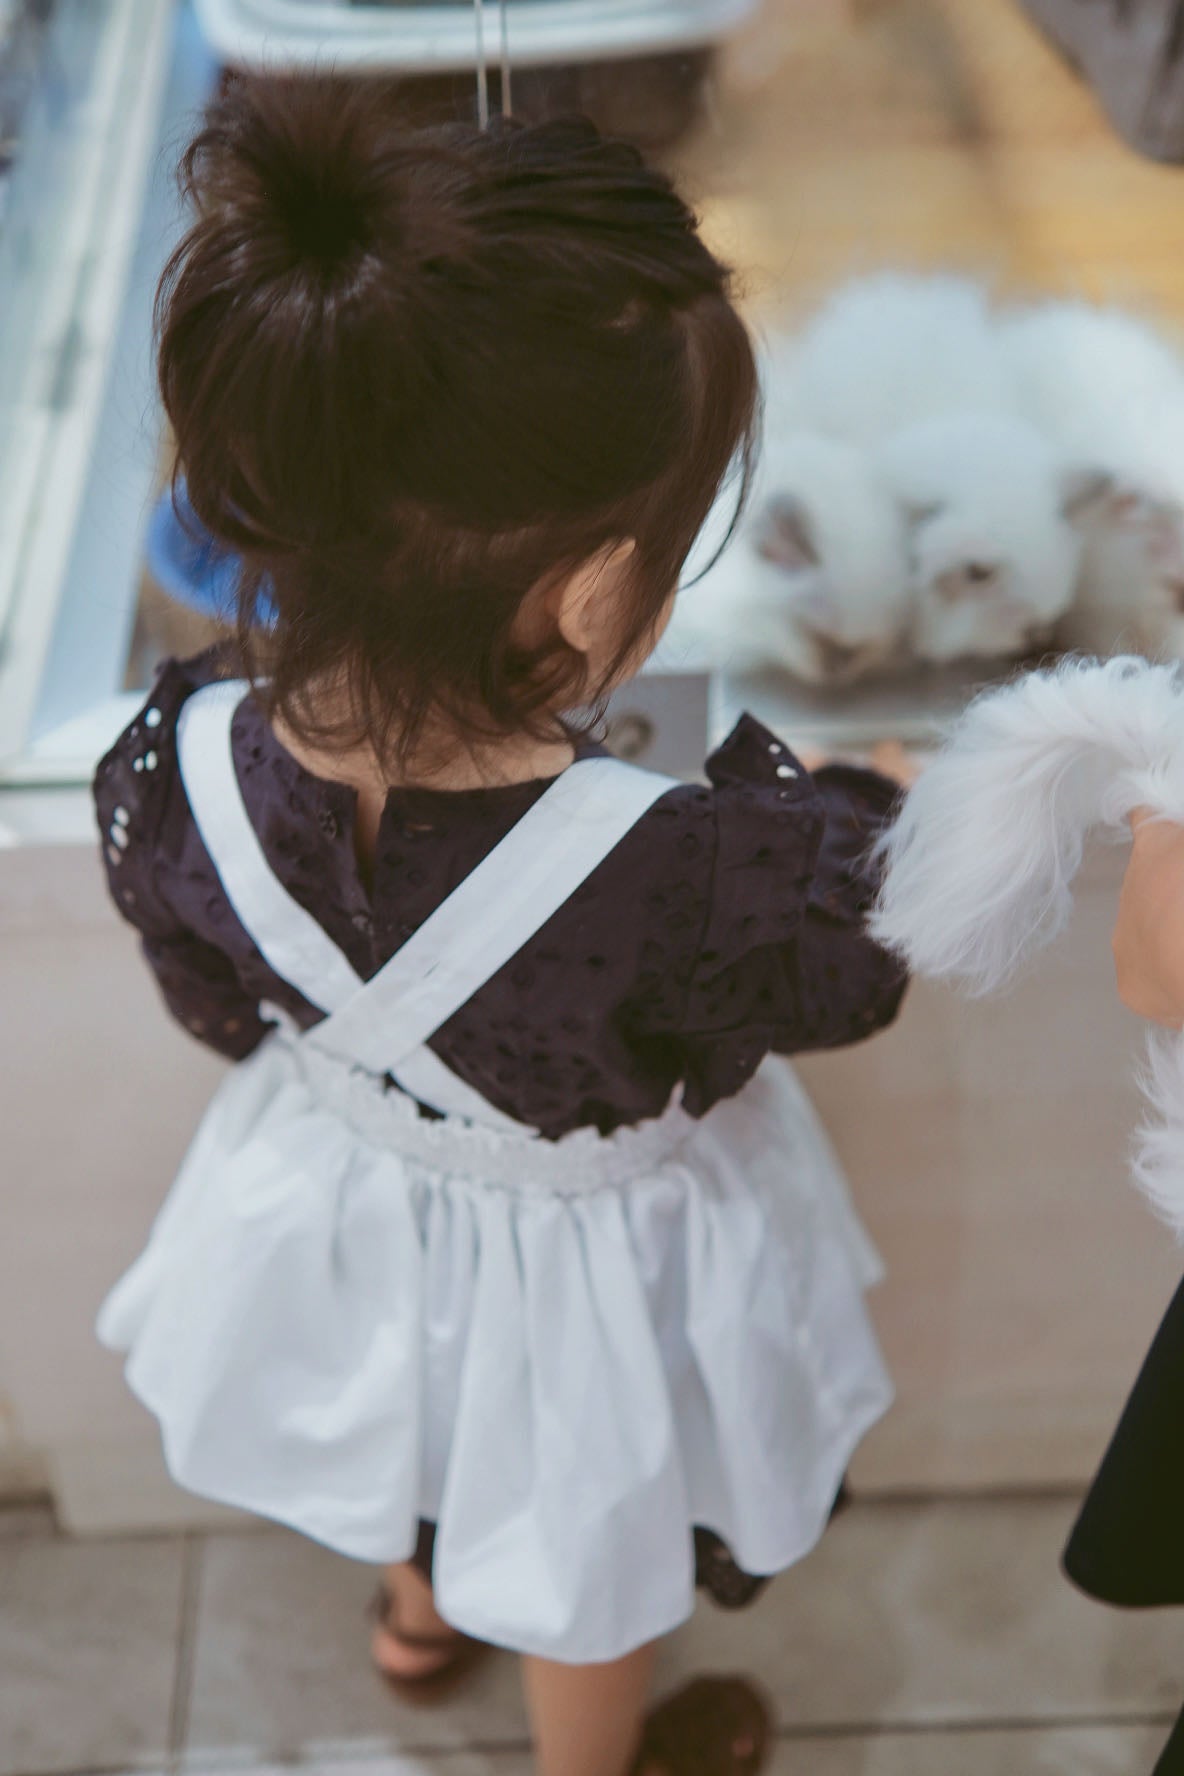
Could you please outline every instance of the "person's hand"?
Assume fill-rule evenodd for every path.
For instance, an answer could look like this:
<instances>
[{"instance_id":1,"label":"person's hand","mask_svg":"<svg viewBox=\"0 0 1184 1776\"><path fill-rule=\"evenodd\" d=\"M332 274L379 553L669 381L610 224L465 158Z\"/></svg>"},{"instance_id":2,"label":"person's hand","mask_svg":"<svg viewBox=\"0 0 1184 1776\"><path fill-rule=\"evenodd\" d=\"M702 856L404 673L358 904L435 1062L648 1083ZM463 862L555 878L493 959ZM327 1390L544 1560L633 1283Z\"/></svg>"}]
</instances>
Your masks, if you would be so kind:
<instances>
[{"instance_id":1,"label":"person's hand","mask_svg":"<svg viewBox=\"0 0 1184 1776\"><path fill-rule=\"evenodd\" d=\"M911 788L921 773L922 765L915 755L911 754L897 741L887 741L881 743L873 749L870 760L872 768L905 789Z\"/></svg>"},{"instance_id":2,"label":"person's hand","mask_svg":"<svg viewBox=\"0 0 1184 1776\"><path fill-rule=\"evenodd\" d=\"M1153 817L1147 810L1138 810L1131 816L1132 850L1123 884L1112 941L1119 995L1125 1005L1139 1016L1174 1029L1184 1028L1184 826Z\"/></svg>"},{"instance_id":3,"label":"person's hand","mask_svg":"<svg viewBox=\"0 0 1184 1776\"><path fill-rule=\"evenodd\" d=\"M906 789L915 782L922 768L920 762L897 741L887 741L879 744L864 758L857 760L850 757L827 755L816 749L807 748L795 749L795 754L804 768L812 774L828 764L863 763Z\"/></svg>"}]
</instances>

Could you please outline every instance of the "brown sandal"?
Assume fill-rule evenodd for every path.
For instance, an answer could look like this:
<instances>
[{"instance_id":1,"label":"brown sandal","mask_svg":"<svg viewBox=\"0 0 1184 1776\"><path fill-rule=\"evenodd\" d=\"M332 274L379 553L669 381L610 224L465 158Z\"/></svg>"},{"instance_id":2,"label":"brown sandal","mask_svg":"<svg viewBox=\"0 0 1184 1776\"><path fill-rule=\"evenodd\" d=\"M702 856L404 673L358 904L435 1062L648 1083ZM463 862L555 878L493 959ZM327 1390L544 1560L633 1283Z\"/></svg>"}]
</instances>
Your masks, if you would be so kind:
<instances>
[{"instance_id":1,"label":"brown sandal","mask_svg":"<svg viewBox=\"0 0 1184 1776\"><path fill-rule=\"evenodd\" d=\"M380 1585L371 1602L368 1613L373 1623L372 1658L376 1671L385 1684L405 1699L427 1704L444 1700L487 1649L455 1630L433 1635L421 1635L404 1630L399 1624L394 1596L387 1587ZM403 1676L386 1668L377 1655L380 1636L409 1651L439 1655L439 1663L433 1663L422 1676Z\"/></svg>"},{"instance_id":2,"label":"brown sandal","mask_svg":"<svg viewBox=\"0 0 1184 1776\"><path fill-rule=\"evenodd\" d=\"M698 1678L653 1711L646 1722L641 1749L634 1768L635 1776L736 1776L755 1776L764 1764L772 1732L770 1713L760 1694L742 1678Z\"/></svg>"}]
</instances>

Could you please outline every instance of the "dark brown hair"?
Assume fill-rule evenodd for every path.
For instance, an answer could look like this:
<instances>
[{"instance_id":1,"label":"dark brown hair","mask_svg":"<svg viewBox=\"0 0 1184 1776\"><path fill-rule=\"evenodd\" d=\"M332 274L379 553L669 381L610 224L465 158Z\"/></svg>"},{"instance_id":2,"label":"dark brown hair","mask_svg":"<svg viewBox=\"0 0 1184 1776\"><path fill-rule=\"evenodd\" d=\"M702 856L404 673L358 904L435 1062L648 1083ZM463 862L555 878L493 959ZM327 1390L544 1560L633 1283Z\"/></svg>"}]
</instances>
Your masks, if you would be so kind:
<instances>
[{"instance_id":1,"label":"dark brown hair","mask_svg":"<svg viewBox=\"0 0 1184 1776\"><path fill-rule=\"evenodd\" d=\"M616 669L633 655L660 613L731 464L749 469L758 389L750 341L729 300L728 273L699 238L694 218L667 178L584 121L408 129L373 86L319 77L241 80L222 93L182 160L182 183L197 216L167 265L157 296L160 382L191 504L204 525L243 559L237 631L244 664L270 704L308 741L371 745L382 760L404 759L427 718L444 716L465 736L553 731L563 699L592 703L604 686L580 685L576 658L558 636L527 650L514 635L516 613L530 589L627 538L637 543ZM351 721L329 725L309 691L327 684L347 689ZM271 629L254 621L262 587L277 610Z\"/></svg>"}]
</instances>

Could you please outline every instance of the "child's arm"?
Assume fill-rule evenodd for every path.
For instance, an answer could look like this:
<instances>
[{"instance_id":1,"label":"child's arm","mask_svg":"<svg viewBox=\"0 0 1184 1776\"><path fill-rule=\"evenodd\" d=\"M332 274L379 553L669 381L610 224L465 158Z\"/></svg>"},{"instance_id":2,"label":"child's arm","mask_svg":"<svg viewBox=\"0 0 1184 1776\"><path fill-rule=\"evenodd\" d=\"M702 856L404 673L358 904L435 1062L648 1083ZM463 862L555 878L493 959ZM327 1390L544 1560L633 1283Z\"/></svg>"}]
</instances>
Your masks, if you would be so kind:
<instances>
[{"instance_id":1,"label":"child's arm","mask_svg":"<svg viewBox=\"0 0 1184 1776\"><path fill-rule=\"evenodd\" d=\"M841 1046L863 1040L895 1021L908 980L904 965L872 938L865 926L879 889L880 874L870 855L876 839L899 805L900 785L895 775L833 759L813 772L812 785L821 805L821 837L797 941L766 961L766 967L787 982L793 979L796 1013L770 1044L777 1053L790 1054Z\"/></svg>"},{"instance_id":2,"label":"child's arm","mask_svg":"<svg viewBox=\"0 0 1184 1776\"><path fill-rule=\"evenodd\" d=\"M707 763L706 819L682 840L690 867L680 893L671 896L671 930L654 947L673 963L679 949L689 965L678 996L668 991L661 973L658 988L632 1012L633 1029L676 1039L688 1080L688 1103L732 1092L769 1051L787 1055L859 1042L893 1021L903 996L907 971L865 929L878 888L878 871L871 859L876 840L898 805L899 785L874 771L828 763L811 775L783 741L747 717Z\"/></svg>"},{"instance_id":3,"label":"child's arm","mask_svg":"<svg viewBox=\"0 0 1184 1776\"><path fill-rule=\"evenodd\" d=\"M230 1060L240 1060L250 1053L267 1033L268 1026L260 1017L256 1001L244 990L228 958L221 951L192 934L153 895L149 884L141 883L132 902L127 901L127 878L111 883L115 907L139 933L141 948L170 1014L189 1033ZM134 876L134 865L126 871L129 878Z\"/></svg>"},{"instance_id":4,"label":"child's arm","mask_svg":"<svg viewBox=\"0 0 1184 1776\"><path fill-rule=\"evenodd\" d=\"M155 938L141 933L141 948L171 1015L192 1035L230 1060L241 1060L258 1045L270 1027L260 1016L256 1001L243 990L227 958L221 952L179 928L171 939Z\"/></svg>"},{"instance_id":5,"label":"child's arm","mask_svg":"<svg viewBox=\"0 0 1184 1776\"><path fill-rule=\"evenodd\" d=\"M101 761L94 787L95 808L103 844L103 859L111 897L118 912L138 932L143 953L172 1016L192 1035L232 1060L241 1059L259 1044L269 1027L260 1019L256 1001L243 987L229 959L221 950L197 936L178 918L157 886L155 865L163 772L135 775L117 751Z\"/></svg>"},{"instance_id":6,"label":"child's arm","mask_svg":"<svg viewBox=\"0 0 1184 1776\"><path fill-rule=\"evenodd\" d=\"M1140 811L1131 816L1133 843L1112 940L1119 994L1125 1004L1140 1016L1175 1029L1184 1027L1184 828Z\"/></svg>"}]
</instances>

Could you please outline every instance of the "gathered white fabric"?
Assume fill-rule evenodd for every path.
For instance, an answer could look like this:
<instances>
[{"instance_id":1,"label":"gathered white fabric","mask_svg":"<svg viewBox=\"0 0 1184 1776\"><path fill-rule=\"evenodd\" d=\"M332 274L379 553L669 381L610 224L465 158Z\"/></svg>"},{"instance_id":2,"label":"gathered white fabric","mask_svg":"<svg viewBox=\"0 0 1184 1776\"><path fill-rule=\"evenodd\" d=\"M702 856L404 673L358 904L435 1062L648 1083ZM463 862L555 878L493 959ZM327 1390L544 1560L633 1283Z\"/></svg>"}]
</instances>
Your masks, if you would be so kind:
<instances>
[{"instance_id":1,"label":"gathered white fabric","mask_svg":"<svg viewBox=\"0 0 1184 1776\"><path fill-rule=\"evenodd\" d=\"M879 1271L827 1139L791 1070L770 1060L744 1091L696 1122L675 1104L659 1120L604 1137L586 1128L553 1143L492 1110L443 1065L426 1065L426 1038L621 835L663 785L608 759L572 767L389 963L364 985L268 870L226 769L235 690L199 692L180 738L184 784L234 907L263 950L330 1016L303 1035L278 1012L274 1032L227 1076L209 1108L143 1253L105 1302L98 1334L126 1356L129 1385L159 1419L170 1473L192 1491L285 1522L347 1555L384 1564L411 1558L422 1520L438 1524L433 1578L441 1615L467 1635L572 1664L614 1659L678 1626L694 1605L693 1526L715 1530L750 1574L773 1574L804 1556L820 1537L853 1450L892 1396L862 1296ZM445 1112L434 1121L395 1082L415 1079L415 1095Z\"/></svg>"},{"instance_id":2,"label":"gathered white fabric","mask_svg":"<svg viewBox=\"0 0 1184 1776\"><path fill-rule=\"evenodd\" d=\"M1143 806L1172 821L1184 822L1184 680L1180 668L1129 657L1102 662L1071 660L1049 670L1031 673L977 698L954 725L943 750L916 782L880 847L886 874L871 930L923 977L960 979L979 995L994 991L1063 929L1071 909L1071 890L1090 831L1123 836L1128 814ZM1135 1178L1167 1222L1184 1237L1184 1036L1153 1032L1143 1082L1153 1115L1140 1132L1134 1162Z\"/></svg>"},{"instance_id":3,"label":"gathered white fabric","mask_svg":"<svg viewBox=\"0 0 1184 1776\"><path fill-rule=\"evenodd\" d=\"M693 1524L713 1528L749 1573L777 1573L817 1543L854 1448L891 1397L861 1292L877 1275L813 1112L789 1070L775 1063L698 1125L675 1109L659 1122L606 1139L583 1131L558 1143L421 1119L401 1093L387 1092L281 1031L228 1076L202 1126L144 1253L106 1302L98 1329L105 1344L128 1353L128 1384L160 1420L170 1472L190 1490L286 1523L349 1556L382 1564L412 1557L421 1520L439 1522L434 1574L439 1610L453 1626L488 1642L577 1664L614 1658L679 1626L694 1607Z\"/></svg>"}]
</instances>

